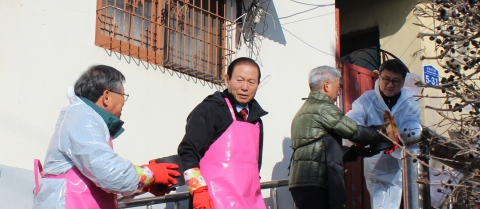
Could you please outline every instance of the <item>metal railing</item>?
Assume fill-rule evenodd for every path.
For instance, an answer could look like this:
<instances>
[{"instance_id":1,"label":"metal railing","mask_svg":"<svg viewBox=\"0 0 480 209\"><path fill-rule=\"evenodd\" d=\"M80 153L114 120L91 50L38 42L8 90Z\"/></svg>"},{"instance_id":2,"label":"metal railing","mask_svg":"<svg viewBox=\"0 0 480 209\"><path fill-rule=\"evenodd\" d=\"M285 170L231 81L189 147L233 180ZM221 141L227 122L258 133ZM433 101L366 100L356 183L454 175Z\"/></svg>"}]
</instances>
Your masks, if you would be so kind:
<instances>
[{"instance_id":1,"label":"metal railing","mask_svg":"<svg viewBox=\"0 0 480 209\"><path fill-rule=\"evenodd\" d=\"M189 196L190 196L189 192L179 192L181 193L169 194L164 196L156 197L139 198L127 203L125 202L118 202L118 208L127 208L153 205L157 204L174 202L174 209L180 209L179 201L189 200ZM273 203L273 209L278 209L277 191L278 187L288 186L288 179L283 179L285 180L280 180L264 182L261 182L261 189L270 189L272 193Z\"/></svg>"}]
</instances>

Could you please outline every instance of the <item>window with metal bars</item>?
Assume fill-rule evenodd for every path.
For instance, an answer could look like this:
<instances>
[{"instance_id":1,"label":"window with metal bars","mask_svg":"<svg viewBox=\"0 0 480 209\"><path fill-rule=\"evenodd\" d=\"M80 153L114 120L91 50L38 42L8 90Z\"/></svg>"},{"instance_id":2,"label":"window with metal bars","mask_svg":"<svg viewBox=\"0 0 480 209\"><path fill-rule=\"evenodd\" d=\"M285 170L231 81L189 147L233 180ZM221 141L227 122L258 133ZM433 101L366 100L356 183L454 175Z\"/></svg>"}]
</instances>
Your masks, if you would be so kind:
<instances>
[{"instance_id":1,"label":"window with metal bars","mask_svg":"<svg viewBox=\"0 0 480 209\"><path fill-rule=\"evenodd\" d=\"M157 65L161 66L200 78L217 84L221 83L227 56L231 56L234 52L227 48L226 29L227 24L234 25L233 21L226 19L226 0L97 0L96 45L114 51Z\"/></svg>"}]
</instances>

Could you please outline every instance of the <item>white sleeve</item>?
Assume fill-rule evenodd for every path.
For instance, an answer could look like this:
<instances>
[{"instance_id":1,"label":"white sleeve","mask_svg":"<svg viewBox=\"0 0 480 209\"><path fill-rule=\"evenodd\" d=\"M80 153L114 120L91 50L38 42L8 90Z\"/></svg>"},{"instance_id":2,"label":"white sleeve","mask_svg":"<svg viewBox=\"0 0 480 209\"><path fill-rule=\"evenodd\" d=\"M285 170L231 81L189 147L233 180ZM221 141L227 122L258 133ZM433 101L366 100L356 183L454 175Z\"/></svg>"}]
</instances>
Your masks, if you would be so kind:
<instances>
[{"instance_id":1,"label":"white sleeve","mask_svg":"<svg viewBox=\"0 0 480 209\"><path fill-rule=\"evenodd\" d=\"M345 115L353 120L358 124L356 125L365 125L366 115L365 107L362 102L366 101L365 100L365 97L363 93L361 96L354 101L352 105L352 109L345 114ZM350 147L355 144L354 143L347 139L343 139L342 141L342 145Z\"/></svg>"},{"instance_id":2,"label":"white sleeve","mask_svg":"<svg viewBox=\"0 0 480 209\"><path fill-rule=\"evenodd\" d=\"M65 132L62 138L66 140L61 143L62 152L72 160L74 164L85 176L91 180L100 188L109 193L119 193L125 195L131 195L136 191L138 183L138 176L131 162L117 155L109 145L107 140L109 137L106 133L104 122L90 114L86 114L80 110L72 110L66 120L62 124L62 128Z\"/></svg>"},{"instance_id":3,"label":"white sleeve","mask_svg":"<svg viewBox=\"0 0 480 209\"><path fill-rule=\"evenodd\" d=\"M405 113L404 114L405 116L402 122L409 121L418 121L421 125L421 121L420 116L421 116L420 103L416 100L418 99L411 97L413 98L409 98L409 107ZM400 125L399 127L403 124L398 124Z\"/></svg>"},{"instance_id":4,"label":"white sleeve","mask_svg":"<svg viewBox=\"0 0 480 209\"><path fill-rule=\"evenodd\" d=\"M365 126L366 122L366 105L365 103L367 99L366 98L363 93L361 96L354 101L352 105L352 109L348 112L345 115L352 119L359 125Z\"/></svg>"}]
</instances>

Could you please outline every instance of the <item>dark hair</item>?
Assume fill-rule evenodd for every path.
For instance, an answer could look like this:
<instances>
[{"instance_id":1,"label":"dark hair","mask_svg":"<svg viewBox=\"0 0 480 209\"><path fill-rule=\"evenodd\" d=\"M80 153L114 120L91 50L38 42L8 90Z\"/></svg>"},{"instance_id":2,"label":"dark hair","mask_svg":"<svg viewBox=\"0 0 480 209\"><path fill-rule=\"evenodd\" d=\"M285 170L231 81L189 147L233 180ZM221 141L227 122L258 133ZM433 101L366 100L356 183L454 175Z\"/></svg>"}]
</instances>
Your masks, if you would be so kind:
<instances>
[{"instance_id":1,"label":"dark hair","mask_svg":"<svg viewBox=\"0 0 480 209\"><path fill-rule=\"evenodd\" d=\"M236 59L228 66L227 73L227 74L230 80L232 77L233 71L236 66L243 63L251 64L256 66L258 70L259 75L258 77L258 81L260 81L261 75L260 68L258 64L252 59L247 57L241 57Z\"/></svg>"},{"instance_id":2,"label":"dark hair","mask_svg":"<svg viewBox=\"0 0 480 209\"><path fill-rule=\"evenodd\" d=\"M405 80L407 72L409 72L408 68L407 67L403 62L398 59L392 59L384 62L383 62L379 68L379 74L380 74L385 70L395 73L401 74Z\"/></svg>"},{"instance_id":3,"label":"dark hair","mask_svg":"<svg viewBox=\"0 0 480 209\"><path fill-rule=\"evenodd\" d=\"M80 77L76 82L74 87L75 95L84 97L88 99L93 102L99 101L98 100L105 90L108 90L120 92L122 84L125 82L125 77L121 72L114 68L109 66L103 65L93 65L84 73Z\"/></svg>"}]
</instances>

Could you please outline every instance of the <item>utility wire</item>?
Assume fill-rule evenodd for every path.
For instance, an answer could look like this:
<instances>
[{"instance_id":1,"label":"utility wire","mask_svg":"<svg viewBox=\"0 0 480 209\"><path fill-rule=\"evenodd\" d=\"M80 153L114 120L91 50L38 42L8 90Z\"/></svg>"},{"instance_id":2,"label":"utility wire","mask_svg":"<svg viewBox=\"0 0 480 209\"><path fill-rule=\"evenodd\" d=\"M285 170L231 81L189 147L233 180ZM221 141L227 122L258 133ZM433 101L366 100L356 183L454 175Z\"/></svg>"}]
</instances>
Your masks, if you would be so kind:
<instances>
[{"instance_id":1,"label":"utility wire","mask_svg":"<svg viewBox=\"0 0 480 209\"><path fill-rule=\"evenodd\" d=\"M335 14L335 12L331 12L331 13L324 14L308 18L295 21L284 23L282 23L282 25L286 25L289 24L303 21L316 18L332 14Z\"/></svg>"},{"instance_id":2,"label":"utility wire","mask_svg":"<svg viewBox=\"0 0 480 209\"><path fill-rule=\"evenodd\" d=\"M266 21L267 17L267 14L269 14L268 11L269 6L272 1L273 0L269 0L265 10L264 18L262 18L262 23L264 24L262 33L261 34L261 35L265 35L264 34L268 29L268 22ZM275 20L272 15L272 21L275 22Z\"/></svg>"},{"instance_id":3,"label":"utility wire","mask_svg":"<svg viewBox=\"0 0 480 209\"><path fill-rule=\"evenodd\" d=\"M329 4L319 5L311 4L300 2L293 0L291 0L292 2L305 5L314 6L316 7L300 12L284 17L277 18L279 19L283 19L287 18L300 14L316 9L320 8L321 7L331 6L335 6L335 3Z\"/></svg>"},{"instance_id":4,"label":"utility wire","mask_svg":"<svg viewBox=\"0 0 480 209\"><path fill-rule=\"evenodd\" d=\"M286 31L302 42L314 49L322 53L335 57L335 55L331 54L330 54L315 47L302 40L302 39L298 37L285 28L283 27L282 26L283 30L285 30Z\"/></svg>"},{"instance_id":5,"label":"utility wire","mask_svg":"<svg viewBox=\"0 0 480 209\"><path fill-rule=\"evenodd\" d=\"M316 7L300 12L287 16L283 17L279 17L278 19L284 19L292 17L306 12L320 8L322 6L316 6Z\"/></svg>"},{"instance_id":6,"label":"utility wire","mask_svg":"<svg viewBox=\"0 0 480 209\"><path fill-rule=\"evenodd\" d=\"M291 0L293 2L300 4L312 6L322 6L320 7L329 6L333 6L336 4L332 3L334 4L319 5L312 4L300 2L299 1Z\"/></svg>"}]
</instances>

